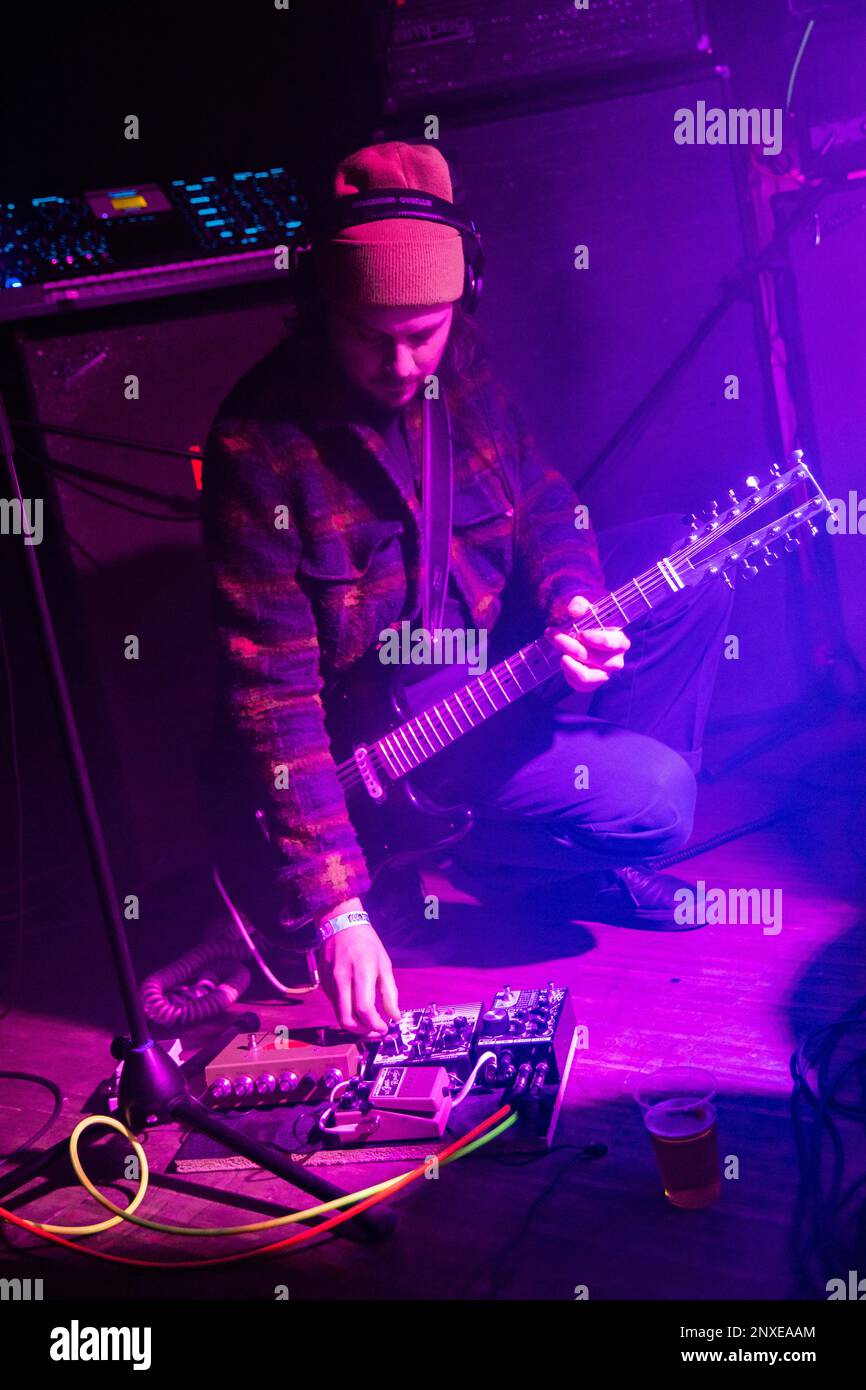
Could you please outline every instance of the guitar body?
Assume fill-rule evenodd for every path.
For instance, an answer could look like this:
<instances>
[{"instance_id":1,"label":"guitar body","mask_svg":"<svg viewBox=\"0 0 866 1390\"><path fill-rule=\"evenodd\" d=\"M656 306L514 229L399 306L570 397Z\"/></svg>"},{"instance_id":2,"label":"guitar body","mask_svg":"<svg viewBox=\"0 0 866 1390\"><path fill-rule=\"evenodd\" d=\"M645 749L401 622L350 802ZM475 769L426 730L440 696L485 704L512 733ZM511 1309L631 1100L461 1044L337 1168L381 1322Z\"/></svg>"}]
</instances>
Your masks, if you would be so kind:
<instances>
[{"instance_id":1,"label":"guitar body","mask_svg":"<svg viewBox=\"0 0 866 1390\"><path fill-rule=\"evenodd\" d=\"M408 775L397 780L381 779L383 797L374 799L360 786L346 801L373 880L390 867L416 862L461 840L472 828L473 814L469 804L441 805L419 785L419 779ZM426 702L433 683L430 679L407 685L400 668L386 668L377 660L375 650L324 693L327 726L336 762L349 758L358 742L358 730L385 731L408 717L420 703ZM458 682L453 672L445 672L447 690Z\"/></svg>"}]
</instances>

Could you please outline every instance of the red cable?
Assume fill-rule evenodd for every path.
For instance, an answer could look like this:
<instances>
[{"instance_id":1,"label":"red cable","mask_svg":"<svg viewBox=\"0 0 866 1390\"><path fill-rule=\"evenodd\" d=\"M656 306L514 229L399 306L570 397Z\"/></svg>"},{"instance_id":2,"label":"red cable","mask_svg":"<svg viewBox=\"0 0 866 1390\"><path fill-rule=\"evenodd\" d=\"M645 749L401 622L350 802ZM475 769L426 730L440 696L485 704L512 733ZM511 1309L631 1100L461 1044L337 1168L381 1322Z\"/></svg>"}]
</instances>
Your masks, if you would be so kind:
<instances>
[{"instance_id":1,"label":"red cable","mask_svg":"<svg viewBox=\"0 0 866 1390\"><path fill-rule=\"evenodd\" d=\"M295 1246L336 1228L365 1210L388 1198L422 1174L424 1168L411 1171L395 1182L386 1192L375 1194L344 1211L337 1213L322 1223L299 1234L278 1242L228 1255L201 1260L165 1261L150 1261L121 1256L97 1250L42 1230L36 1225L0 1206L0 1217L51 1242L108 1262L141 1268L168 1269L200 1268L236 1262ZM448 1157L509 1114L511 1108L507 1103L437 1155L438 1160Z\"/></svg>"}]
</instances>

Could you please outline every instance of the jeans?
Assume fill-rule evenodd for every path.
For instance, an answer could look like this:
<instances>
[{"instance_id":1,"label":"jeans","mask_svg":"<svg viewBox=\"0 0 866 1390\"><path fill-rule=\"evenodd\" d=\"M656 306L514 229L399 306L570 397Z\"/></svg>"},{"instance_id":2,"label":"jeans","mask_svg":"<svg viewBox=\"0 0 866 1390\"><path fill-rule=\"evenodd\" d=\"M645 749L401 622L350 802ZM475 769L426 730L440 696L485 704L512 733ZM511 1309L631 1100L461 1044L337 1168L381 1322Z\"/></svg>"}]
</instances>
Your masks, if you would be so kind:
<instances>
[{"instance_id":1,"label":"jeans","mask_svg":"<svg viewBox=\"0 0 866 1390\"><path fill-rule=\"evenodd\" d=\"M589 696L572 690L560 673L479 728L465 740L442 771L432 762L421 783L423 791L443 802L470 802L475 809L475 827L450 853L458 885L510 893L575 875L643 862L682 847L691 837L703 733L734 595L719 577L683 590L631 625L624 669ZM681 519L663 516L600 532L598 540L606 581L612 589L651 566L683 536Z\"/></svg>"}]
</instances>

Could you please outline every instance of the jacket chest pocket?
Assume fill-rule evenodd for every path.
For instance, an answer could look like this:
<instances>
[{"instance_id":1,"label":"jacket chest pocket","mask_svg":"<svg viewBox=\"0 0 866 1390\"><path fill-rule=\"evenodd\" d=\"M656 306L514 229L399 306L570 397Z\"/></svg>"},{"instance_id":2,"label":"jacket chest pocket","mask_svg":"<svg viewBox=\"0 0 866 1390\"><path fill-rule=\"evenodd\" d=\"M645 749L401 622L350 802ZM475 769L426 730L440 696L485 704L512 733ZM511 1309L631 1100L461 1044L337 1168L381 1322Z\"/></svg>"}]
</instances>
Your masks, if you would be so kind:
<instances>
[{"instance_id":1,"label":"jacket chest pocket","mask_svg":"<svg viewBox=\"0 0 866 1390\"><path fill-rule=\"evenodd\" d=\"M472 476L455 487L453 514L453 529L458 535L470 531L476 527L483 528L488 525L498 523L499 529L508 531L513 524L514 509L501 481L492 470L487 469Z\"/></svg>"},{"instance_id":2,"label":"jacket chest pocket","mask_svg":"<svg viewBox=\"0 0 866 1390\"><path fill-rule=\"evenodd\" d=\"M403 524L398 520L368 522L348 528L344 533L335 531L310 542L305 548L298 566L299 572L310 579L326 582L356 582L373 570L389 564L399 556Z\"/></svg>"}]
</instances>

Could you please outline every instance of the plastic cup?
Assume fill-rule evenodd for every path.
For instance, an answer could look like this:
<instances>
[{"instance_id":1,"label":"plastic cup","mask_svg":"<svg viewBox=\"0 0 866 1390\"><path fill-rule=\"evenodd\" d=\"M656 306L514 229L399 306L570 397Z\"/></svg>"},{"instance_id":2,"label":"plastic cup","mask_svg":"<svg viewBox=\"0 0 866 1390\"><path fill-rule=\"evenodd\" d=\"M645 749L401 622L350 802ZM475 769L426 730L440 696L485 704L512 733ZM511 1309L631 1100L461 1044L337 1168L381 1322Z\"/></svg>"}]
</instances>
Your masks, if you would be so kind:
<instances>
[{"instance_id":1,"label":"plastic cup","mask_svg":"<svg viewBox=\"0 0 866 1390\"><path fill-rule=\"evenodd\" d=\"M721 1192L721 1182L714 1099L716 1092L716 1081L712 1074L702 1069L689 1067L666 1067L640 1077L634 1087L634 1097L640 1107L656 1158L666 1199L675 1207L690 1209L705 1207L717 1201Z\"/></svg>"}]
</instances>

